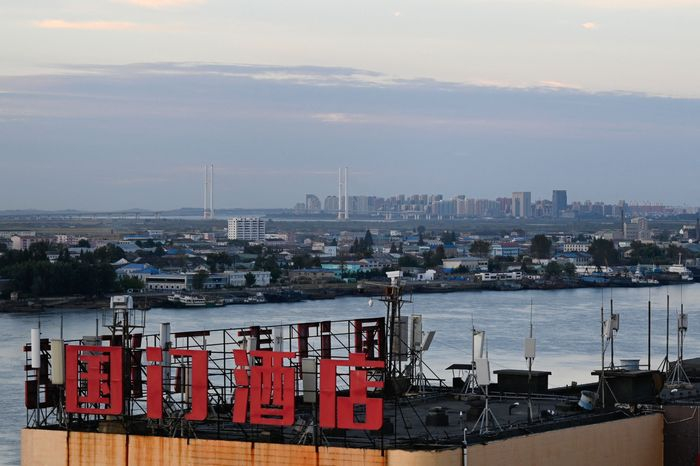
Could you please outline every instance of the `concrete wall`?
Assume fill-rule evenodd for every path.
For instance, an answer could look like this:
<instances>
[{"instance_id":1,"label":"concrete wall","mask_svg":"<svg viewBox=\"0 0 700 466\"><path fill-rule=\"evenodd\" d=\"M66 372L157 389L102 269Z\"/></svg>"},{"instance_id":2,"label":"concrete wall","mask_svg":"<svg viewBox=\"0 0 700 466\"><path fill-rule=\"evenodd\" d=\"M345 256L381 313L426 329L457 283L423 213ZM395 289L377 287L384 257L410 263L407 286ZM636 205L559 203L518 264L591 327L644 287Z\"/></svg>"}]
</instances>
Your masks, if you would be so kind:
<instances>
[{"instance_id":1,"label":"concrete wall","mask_svg":"<svg viewBox=\"0 0 700 466\"><path fill-rule=\"evenodd\" d=\"M660 466L664 464L664 423L662 414L656 414L622 420L553 431L494 442L484 445L476 445L468 447L468 466L514 465L523 466L582 466L599 465L622 466L630 465L639 466Z\"/></svg>"},{"instance_id":2,"label":"concrete wall","mask_svg":"<svg viewBox=\"0 0 700 466\"><path fill-rule=\"evenodd\" d=\"M663 407L666 421L664 438L665 442L665 451L664 466L683 466L696 464L696 458L700 457L700 411L697 406L681 406L667 405Z\"/></svg>"},{"instance_id":3,"label":"concrete wall","mask_svg":"<svg viewBox=\"0 0 700 466\"><path fill-rule=\"evenodd\" d=\"M22 466L150 466L157 465L180 466L265 466L269 465L280 466L463 466L463 450L459 448L439 451L385 451L364 449L322 448L307 446L175 438L74 432L55 430L23 429L22 434ZM663 415L646 416L519 437L468 447L468 466L516 465L521 466L587 466L595 464L613 465L658 466L663 465Z\"/></svg>"}]
</instances>

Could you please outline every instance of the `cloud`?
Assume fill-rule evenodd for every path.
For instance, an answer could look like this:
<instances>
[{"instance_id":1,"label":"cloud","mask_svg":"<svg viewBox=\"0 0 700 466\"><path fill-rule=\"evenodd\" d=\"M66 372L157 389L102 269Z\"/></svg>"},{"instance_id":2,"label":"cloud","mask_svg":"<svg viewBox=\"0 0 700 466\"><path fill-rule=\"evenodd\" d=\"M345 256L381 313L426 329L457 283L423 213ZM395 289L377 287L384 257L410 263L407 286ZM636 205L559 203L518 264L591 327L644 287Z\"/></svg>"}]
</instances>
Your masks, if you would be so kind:
<instances>
[{"instance_id":1,"label":"cloud","mask_svg":"<svg viewBox=\"0 0 700 466\"><path fill-rule=\"evenodd\" d=\"M540 82L541 86L552 89L562 89L577 90L581 91L583 90L581 86L574 84L566 83L554 80L544 80Z\"/></svg>"},{"instance_id":2,"label":"cloud","mask_svg":"<svg viewBox=\"0 0 700 466\"><path fill-rule=\"evenodd\" d=\"M202 4L206 2L206 0L119 0L122 2L128 3L137 6L154 9L183 6L190 5Z\"/></svg>"},{"instance_id":3,"label":"cloud","mask_svg":"<svg viewBox=\"0 0 700 466\"><path fill-rule=\"evenodd\" d=\"M583 28L587 30L591 30L599 28L598 27L598 25L594 22L586 22L579 25Z\"/></svg>"},{"instance_id":4,"label":"cloud","mask_svg":"<svg viewBox=\"0 0 700 466\"><path fill-rule=\"evenodd\" d=\"M137 24L129 22L109 21L68 21L57 19L48 19L35 22L36 27L44 29L57 29L80 30L127 30L136 28Z\"/></svg>"}]
</instances>

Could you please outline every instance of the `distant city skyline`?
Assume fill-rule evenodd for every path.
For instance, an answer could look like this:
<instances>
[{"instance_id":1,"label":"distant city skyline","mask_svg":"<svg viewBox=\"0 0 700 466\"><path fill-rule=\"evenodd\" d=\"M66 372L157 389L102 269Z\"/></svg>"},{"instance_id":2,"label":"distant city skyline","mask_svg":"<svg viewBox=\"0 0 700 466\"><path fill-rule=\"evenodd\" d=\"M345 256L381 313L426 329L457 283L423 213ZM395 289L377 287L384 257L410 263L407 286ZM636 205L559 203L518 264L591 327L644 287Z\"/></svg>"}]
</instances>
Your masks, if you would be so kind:
<instances>
[{"instance_id":1,"label":"distant city skyline","mask_svg":"<svg viewBox=\"0 0 700 466\"><path fill-rule=\"evenodd\" d=\"M571 199L618 200L684 205L699 204L700 68L693 51L699 40L700 0L567 0L393 2L360 0L351 4L318 0L243 2L215 0L38 0L34 2L5 2L0 22L5 38L0 52L0 209L45 209L120 210L138 207L161 210L202 205L201 167L208 163L217 167L215 202L219 207L282 207L308 193L336 193L337 167L350 166L350 194L439 193L494 198L516 191L531 191L534 199L550 197L550 190L565 185Z\"/></svg>"}]
</instances>

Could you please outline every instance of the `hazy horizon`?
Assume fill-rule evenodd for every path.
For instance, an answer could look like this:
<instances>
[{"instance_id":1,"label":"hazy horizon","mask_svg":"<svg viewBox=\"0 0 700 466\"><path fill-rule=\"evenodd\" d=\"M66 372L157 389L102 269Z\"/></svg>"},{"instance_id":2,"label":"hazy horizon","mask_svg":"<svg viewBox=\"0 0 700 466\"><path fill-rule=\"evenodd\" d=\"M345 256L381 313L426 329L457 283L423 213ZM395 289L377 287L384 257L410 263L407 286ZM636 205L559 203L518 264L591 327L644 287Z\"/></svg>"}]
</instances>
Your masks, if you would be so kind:
<instances>
[{"instance_id":1,"label":"hazy horizon","mask_svg":"<svg viewBox=\"0 0 700 466\"><path fill-rule=\"evenodd\" d=\"M692 51L699 41L700 0L522 0L405 2L360 0L351 4L318 0L245 2L214 0L41 0L5 4L0 22L6 39L0 49L0 209L72 209L99 211L141 208L159 210L202 205L203 164L216 165L215 206L260 208L291 207L312 192L322 198L337 191L337 167L350 166L350 195L383 195L422 193L487 198L508 196L514 191L532 191L533 200L550 198L552 189L567 189L570 200L651 203L685 206L700 205L698 148L700 144L700 64Z\"/></svg>"}]
</instances>

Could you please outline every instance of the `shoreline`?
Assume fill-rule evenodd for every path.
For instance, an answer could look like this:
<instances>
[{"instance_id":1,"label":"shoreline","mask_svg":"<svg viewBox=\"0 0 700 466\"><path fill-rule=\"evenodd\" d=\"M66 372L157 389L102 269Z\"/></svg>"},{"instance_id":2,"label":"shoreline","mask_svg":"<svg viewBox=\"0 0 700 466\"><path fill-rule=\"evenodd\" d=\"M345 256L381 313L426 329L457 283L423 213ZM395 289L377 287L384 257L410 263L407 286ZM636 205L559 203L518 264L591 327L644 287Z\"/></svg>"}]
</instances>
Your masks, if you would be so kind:
<instances>
[{"instance_id":1,"label":"shoreline","mask_svg":"<svg viewBox=\"0 0 700 466\"><path fill-rule=\"evenodd\" d=\"M217 299L227 296L254 296L259 292L267 297L266 303L285 303L316 300L332 300L338 297L355 296L376 296L381 294L384 284L377 282L361 282L351 284L300 285L286 287L204 290L190 292L211 299ZM583 284L576 282L565 282L506 284L490 282L486 283L441 281L430 283L426 282L410 283L405 284L405 294L422 294L491 291L509 292L533 290L552 290L592 288L653 288L664 286L690 285L698 282L677 282L660 285L611 283L605 284ZM41 311L47 309L73 309L96 310L109 308L109 296L96 297L82 296L67 296L24 299L16 301L0 300L0 313ZM148 309L152 307L168 307L167 296L172 293L145 294L133 293L135 307ZM229 304L225 306L248 306L252 304Z\"/></svg>"}]
</instances>

